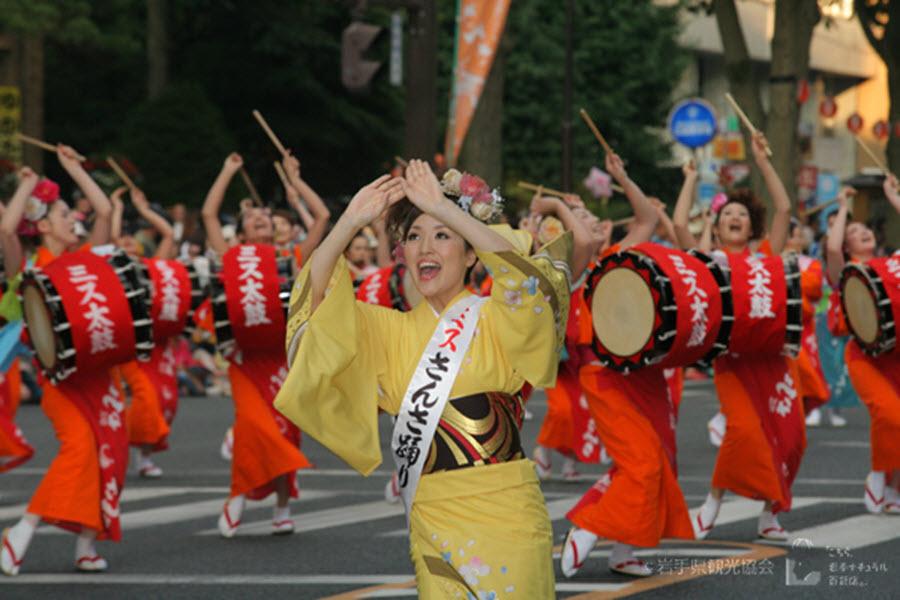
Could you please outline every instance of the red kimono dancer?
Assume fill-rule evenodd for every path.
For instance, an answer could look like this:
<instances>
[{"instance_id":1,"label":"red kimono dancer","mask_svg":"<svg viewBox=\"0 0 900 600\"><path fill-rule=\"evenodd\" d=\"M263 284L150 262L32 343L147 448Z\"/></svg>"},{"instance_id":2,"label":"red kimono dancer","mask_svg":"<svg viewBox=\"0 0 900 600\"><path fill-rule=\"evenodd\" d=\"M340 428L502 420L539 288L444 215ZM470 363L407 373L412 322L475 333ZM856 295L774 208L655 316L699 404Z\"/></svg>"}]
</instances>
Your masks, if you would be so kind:
<instances>
[{"instance_id":1,"label":"red kimono dancer","mask_svg":"<svg viewBox=\"0 0 900 600\"><path fill-rule=\"evenodd\" d=\"M795 361L798 375L797 386L799 395L802 399L807 426L817 426L821 418L819 408L828 401L830 394L820 361L815 326L816 305L822 299L823 270L820 262L809 257L800 255L799 260L801 272L802 306L803 329L801 350Z\"/></svg>"},{"instance_id":2,"label":"red kimono dancer","mask_svg":"<svg viewBox=\"0 0 900 600\"><path fill-rule=\"evenodd\" d=\"M21 380L19 360L15 359L6 373L0 374L0 472L8 471L28 461L34 455L34 450L27 441L20 429L15 423L15 419L21 396Z\"/></svg>"},{"instance_id":3,"label":"red kimono dancer","mask_svg":"<svg viewBox=\"0 0 900 600\"><path fill-rule=\"evenodd\" d=\"M579 379L579 369L591 359L590 345L592 336L592 326L590 312L583 296L583 288L579 287L572 293L565 340L565 359L560 362L556 386L546 390L548 408L538 436L533 458L540 479L548 479L552 473L551 450L565 457L562 473L564 479L573 481L578 479L577 462L598 463L601 446Z\"/></svg>"}]
</instances>

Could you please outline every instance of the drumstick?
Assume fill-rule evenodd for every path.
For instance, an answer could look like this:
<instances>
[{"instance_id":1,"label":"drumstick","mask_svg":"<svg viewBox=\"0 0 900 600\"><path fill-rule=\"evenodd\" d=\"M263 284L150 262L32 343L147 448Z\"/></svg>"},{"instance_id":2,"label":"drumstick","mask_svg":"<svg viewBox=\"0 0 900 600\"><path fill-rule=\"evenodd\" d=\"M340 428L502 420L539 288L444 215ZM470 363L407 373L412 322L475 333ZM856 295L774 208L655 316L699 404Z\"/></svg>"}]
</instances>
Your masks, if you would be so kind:
<instances>
[{"instance_id":1,"label":"drumstick","mask_svg":"<svg viewBox=\"0 0 900 600\"><path fill-rule=\"evenodd\" d=\"M617 226L626 225L633 222L636 218L635 216L632 216L624 218L611 222L614 227Z\"/></svg>"},{"instance_id":2,"label":"drumstick","mask_svg":"<svg viewBox=\"0 0 900 600\"><path fill-rule=\"evenodd\" d=\"M808 210L800 211L799 216L802 218L804 218L817 213L825 209L838 203L838 199L836 198L829 201L814 207Z\"/></svg>"},{"instance_id":3,"label":"drumstick","mask_svg":"<svg viewBox=\"0 0 900 600\"><path fill-rule=\"evenodd\" d=\"M409 165L408 161L407 161L401 157L396 155L395 154L394 159L402 168L406 169Z\"/></svg>"},{"instance_id":4,"label":"drumstick","mask_svg":"<svg viewBox=\"0 0 900 600\"><path fill-rule=\"evenodd\" d=\"M55 153L57 152L57 147L47 142L27 135L19 132L16 133L17 137L23 142L46 150ZM76 153L75 158L81 162L86 161L86 158L80 154Z\"/></svg>"},{"instance_id":5,"label":"drumstick","mask_svg":"<svg viewBox=\"0 0 900 600\"><path fill-rule=\"evenodd\" d=\"M283 168L280 162L274 160L273 165L282 183L285 188L290 188L291 185Z\"/></svg>"},{"instance_id":6,"label":"drumstick","mask_svg":"<svg viewBox=\"0 0 900 600\"><path fill-rule=\"evenodd\" d=\"M582 118L591 130L596 138L607 154L613 154L614 152L607 142L602 134L599 130L586 110L582 108L580 110L580 114Z\"/></svg>"},{"instance_id":7,"label":"drumstick","mask_svg":"<svg viewBox=\"0 0 900 600\"><path fill-rule=\"evenodd\" d=\"M881 169L886 174L891 173L889 169L876 155L859 137L854 136L854 137L858 144L868 155L875 163L877 167Z\"/></svg>"},{"instance_id":8,"label":"drumstick","mask_svg":"<svg viewBox=\"0 0 900 600\"><path fill-rule=\"evenodd\" d=\"M540 189L546 194L563 198L567 195L566 193L539 185L523 181L520 180L517 185L521 188L536 192ZM619 193L624 193L624 189L614 183L610 188Z\"/></svg>"},{"instance_id":9,"label":"drumstick","mask_svg":"<svg viewBox=\"0 0 900 600\"><path fill-rule=\"evenodd\" d=\"M247 173L245 168L241 167L240 172L242 178L247 189L248 190L255 205L260 206L264 206L261 198L255 186Z\"/></svg>"},{"instance_id":10,"label":"drumstick","mask_svg":"<svg viewBox=\"0 0 900 600\"><path fill-rule=\"evenodd\" d=\"M270 127L264 118L258 110L253 110L252 113L262 128L275 146L282 155L286 155L288 153L286 149Z\"/></svg>"},{"instance_id":11,"label":"drumstick","mask_svg":"<svg viewBox=\"0 0 900 600\"><path fill-rule=\"evenodd\" d=\"M752 135L756 135L758 131L749 118L744 112L729 92L725 92L725 97L735 111L742 122ZM765 149L767 156L772 156L772 151L767 145Z\"/></svg>"},{"instance_id":12,"label":"drumstick","mask_svg":"<svg viewBox=\"0 0 900 600\"><path fill-rule=\"evenodd\" d=\"M115 160L115 159L110 156L107 156L107 162L122 182L130 189L136 189L137 187L127 174Z\"/></svg>"}]
</instances>

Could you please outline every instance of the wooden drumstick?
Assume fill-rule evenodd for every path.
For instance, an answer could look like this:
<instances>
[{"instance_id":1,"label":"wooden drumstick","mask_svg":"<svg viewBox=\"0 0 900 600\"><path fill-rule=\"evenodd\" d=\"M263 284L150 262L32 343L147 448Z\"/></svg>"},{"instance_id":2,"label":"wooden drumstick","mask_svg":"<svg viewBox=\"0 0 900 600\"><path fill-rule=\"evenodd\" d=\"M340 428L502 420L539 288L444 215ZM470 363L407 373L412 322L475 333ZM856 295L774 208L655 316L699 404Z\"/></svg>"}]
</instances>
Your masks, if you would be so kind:
<instances>
[{"instance_id":1,"label":"wooden drumstick","mask_svg":"<svg viewBox=\"0 0 900 600\"><path fill-rule=\"evenodd\" d=\"M286 155L288 152L284 146L269 126L265 119L258 110L253 110L252 113L262 128L268 136L274 145L282 155Z\"/></svg>"},{"instance_id":2,"label":"wooden drumstick","mask_svg":"<svg viewBox=\"0 0 900 600\"><path fill-rule=\"evenodd\" d=\"M55 153L57 152L57 147L45 141L27 135L19 132L16 133L17 137L23 142L43 149ZM85 162L87 158L76 152L75 158L81 162Z\"/></svg>"},{"instance_id":3,"label":"wooden drumstick","mask_svg":"<svg viewBox=\"0 0 900 600\"><path fill-rule=\"evenodd\" d=\"M280 162L274 160L273 165L282 183L285 188L290 188L291 186L286 173L283 168Z\"/></svg>"},{"instance_id":4,"label":"wooden drumstick","mask_svg":"<svg viewBox=\"0 0 900 600\"><path fill-rule=\"evenodd\" d=\"M115 159L110 156L107 156L107 162L112 169L123 183L130 189L136 189L137 187L135 184L127 174L115 160Z\"/></svg>"},{"instance_id":5,"label":"wooden drumstick","mask_svg":"<svg viewBox=\"0 0 900 600\"><path fill-rule=\"evenodd\" d=\"M241 167L240 172L242 178L246 187L250 194L254 204L257 206L264 206L261 198L258 192L248 174L245 168Z\"/></svg>"},{"instance_id":6,"label":"wooden drumstick","mask_svg":"<svg viewBox=\"0 0 900 600\"><path fill-rule=\"evenodd\" d=\"M517 185L521 188L537 192L540 188L545 194L562 198L569 194L550 188L545 187L541 185L531 183L520 180ZM624 189L614 183L610 188L619 193L624 193Z\"/></svg>"},{"instance_id":7,"label":"wooden drumstick","mask_svg":"<svg viewBox=\"0 0 900 600\"><path fill-rule=\"evenodd\" d=\"M394 159L398 165L399 164L403 169L406 169L409 165L408 161L399 156L395 155Z\"/></svg>"},{"instance_id":8,"label":"wooden drumstick","mask_svg":"<svg viewBox=\"0 0 900 600\"><path fill-rule=\"evenodd\" d=\"M753 124L738 104L730 93L726 92L725 97L737 114L740 119L748 130L750 131L751 135L755 135L758 133L758 129ZM765 151L768 156L772 157L772 150L766 145Z\"/></svg>"},{"instance_id":9,"label":"wooden drumstick","mask_svg":"<svg viewBox=\"0 0 900 600\"><path fill-rule=\"evenodd\" d=\"M875 163L878 168L879 168L886 174L890 173L889 169L877 155L858 137L854 136L855 139L858 144Z\"/></svg>"},{"instance_id":10,"label":"wooden drumstick","mask_svg":"<svg viewBox=\"0 0 900 600\"><path fill-rule=\"evenodd\" d=\"M629 217L623 218L612 222L613 227L629 224L636 220L634 215Z\"/></svg>"},{"instance_id":11,"label":"wooden drumstick","mask_svg":"<svg viewBox=\"0 0 900 600\"><path fill-rule=\"evenodd\" d=\"M808 210L800 211L799 215L801 218L805 218L809 216L817 213L825 209L838 203L838 199L836 198L831 200L820 205L818 205Z\"/></svg>"},{"instance_id":12,"label":"wooden drumstick","mask_svg":"<svg viewBox=\"0 0 900 600\"><path fill-rule=\"evenodd\" d=\"M614 152L603 136L586 110L582 108L580 110L580 114L582 118L591 130L594 135L607 154L613 154Z\"/></svg>"}]
</instances>

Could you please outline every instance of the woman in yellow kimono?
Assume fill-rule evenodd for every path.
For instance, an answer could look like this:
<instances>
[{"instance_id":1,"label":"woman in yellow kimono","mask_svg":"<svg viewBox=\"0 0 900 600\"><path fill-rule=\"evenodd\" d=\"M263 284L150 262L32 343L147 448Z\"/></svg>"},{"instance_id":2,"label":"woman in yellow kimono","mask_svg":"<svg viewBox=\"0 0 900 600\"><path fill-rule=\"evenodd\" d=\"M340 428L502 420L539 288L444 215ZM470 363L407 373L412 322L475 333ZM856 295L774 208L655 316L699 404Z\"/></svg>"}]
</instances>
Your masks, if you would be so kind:
<instances>
[{"instance_id":1,"label":"woman in yellow kimono","mask_svg":"<svg viewBox=\"0 0 900 600\"><path fill-rule=\"evenodd\" d=\"M493 275L492 295L481 304L477 324L434 435L421 455L425 466L415 494L407 507L411 550L420 598L501 597L514 593L531 598L554 598L551 526L532 462L522 452L517 430L524 409L514 396L526 381L540 388L554 385L568 302L567 256L551 256L559 248L567 255L568 235L529 258L516 252L508 240L472 217L489 214L495 206L485 195L467 195L468 180L444 183L462 189L460 205L448 200L426 162L413 160L404 181L383 176L359 192L298 277L292 295L287 337L290 373L274 405L299 426L365 476L382 462L377 425L378 407L394 415L405 408L424 352L447 311L458 311L457 303L472 303L471 295L464 287L466 271L479 258ZM355 301L342 252L355 233L405 196L409 199L392 207L388 218L399 238L415 284L426 300L406 314Z\"/></svg>"}]
</instances>

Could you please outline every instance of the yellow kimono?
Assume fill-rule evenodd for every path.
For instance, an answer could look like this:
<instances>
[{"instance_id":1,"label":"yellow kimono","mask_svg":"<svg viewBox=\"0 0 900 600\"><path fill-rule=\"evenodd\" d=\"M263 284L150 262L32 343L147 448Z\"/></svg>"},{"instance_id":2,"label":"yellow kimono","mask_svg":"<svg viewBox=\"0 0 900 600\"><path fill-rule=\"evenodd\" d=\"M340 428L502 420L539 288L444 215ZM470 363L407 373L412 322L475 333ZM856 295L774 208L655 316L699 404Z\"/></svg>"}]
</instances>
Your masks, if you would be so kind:
<instances>
[{"instance_id":1,"label":"yellow kimono","mask_svg":"<svg viewBox=\"0 0 900 600\"><path fill-rule=\"evenodd\" d=\"M355 301L345 261L341 258L336 265L324 300L311 315L309 264L299 274L292 294L287 335L289 375L274 405L297 425L364 475L372 472L382 461L377 422L378 408L396 415L421 355L440 318L426 301L407 314ZM422 474L410 515L410 546L420 598L555 598L551 526L532 463L519 452L503 461L477 460L468 467ZM477 254L493 276L492 294L481 310L477 328L441 418L471 427L474 423L455 411L453 401L485 392L516 393L526 380L537 388L554 385L569 303L567 258L572 239L567 234L529 258L512 251ZM491 419L504 414L505 408L489 415ZM475 432L462 433L472 443ZM518 430L512 430L518 448ZM451 305L469 293L464 291ZM434 453L437 432L429 456Z\"/></svg>"}]
</instances>

